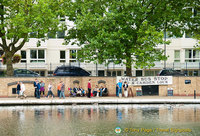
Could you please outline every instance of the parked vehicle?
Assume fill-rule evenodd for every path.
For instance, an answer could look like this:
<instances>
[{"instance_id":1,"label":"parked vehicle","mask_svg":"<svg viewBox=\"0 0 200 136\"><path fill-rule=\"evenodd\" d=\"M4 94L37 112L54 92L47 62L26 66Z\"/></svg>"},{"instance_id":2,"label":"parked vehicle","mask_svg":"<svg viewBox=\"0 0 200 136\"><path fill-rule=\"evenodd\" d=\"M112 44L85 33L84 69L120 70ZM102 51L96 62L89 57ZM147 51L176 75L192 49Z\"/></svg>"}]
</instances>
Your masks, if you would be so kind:
<instances>
[{"instance_id":1,"label":"parked vehicle","mask_svg":"<svg viewBox=\"0 0 200 136\"><path fill-rule=\"evenodd\" d=\"M71 66L60 66L56 68L53 74L55 76L89 76L90 74L90 73L79 67Z\"/></svg>"},{"instance_id":2,"label":"parked vehicle","mask_svg":"<svg viewBox=\"0 0 200 136\"><path fill-rule=\"evenodd\" d=\"M17 77L39 77L40 75L39 74L29 70L23 69L17 69L15 70L14 71L14 76Z\"/></svg>"},{"instance_id":3,"label":"parked vehicle","mask_svg":"<svg viewBox=\"0 0 200 136\"><path fill-rule=\"evenodd\" d=\"M183 73L172 69L164 69L160 70L160 72L158 74L158 76L185 76L187 75Z\"/></svg>"}]
</instances>

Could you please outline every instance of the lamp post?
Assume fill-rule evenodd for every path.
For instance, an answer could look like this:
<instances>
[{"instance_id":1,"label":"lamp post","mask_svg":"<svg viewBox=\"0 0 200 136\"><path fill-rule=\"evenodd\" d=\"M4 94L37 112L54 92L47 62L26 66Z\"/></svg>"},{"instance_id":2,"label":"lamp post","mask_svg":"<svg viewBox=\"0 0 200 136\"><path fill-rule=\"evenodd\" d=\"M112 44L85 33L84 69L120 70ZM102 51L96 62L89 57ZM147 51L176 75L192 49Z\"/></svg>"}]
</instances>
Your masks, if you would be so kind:
<instances>
[{"instance_id":1,"label":"lamp post","mask_svg":"<svg viewBox=\"0 0 200 136\"><path fill-rule=\"evenodd\" d=\"M165 24L164 33L164 55L166 58L166 26ZM164 60L164 69L166 69L166 60Z\"/></svg>"},{"instance_id":2,"label":"lamp post","mask_svg":"<svg viewBox=\"0 0 200 136\"><path fill-rule=\"evenodd\" d=\"M96 55L97 59L96 64L96 76L98 76L98 50L96 50Z\"/></svg>"}]
</instances>

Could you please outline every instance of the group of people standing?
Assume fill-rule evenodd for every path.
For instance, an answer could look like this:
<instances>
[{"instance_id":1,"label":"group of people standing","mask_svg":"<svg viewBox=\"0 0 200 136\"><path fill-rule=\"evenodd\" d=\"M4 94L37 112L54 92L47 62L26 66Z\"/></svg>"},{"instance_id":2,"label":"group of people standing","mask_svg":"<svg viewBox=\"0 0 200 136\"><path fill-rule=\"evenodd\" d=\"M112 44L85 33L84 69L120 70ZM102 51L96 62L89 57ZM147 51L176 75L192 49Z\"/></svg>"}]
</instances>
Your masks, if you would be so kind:
<instances>
[{"instance_id":1,"label":"group of people standing","mask_svg":"<svg viewBox=\"0 0 200 136\"><path fill-rule=\"evenodd\" d=\"M89 98L94 96L98 97L103 95L104 94L108 95L108 91L106 87L106 86L98 88L98 84L93 90L93 92L91 92L92 87L91 83L91 79L89 79L88 84L88 91L85 91L81 86L77 87L72 88L74 89L68 88L70 94L72 93L73 96L83 96L87 95ZM34 88L35 88L34 92L34 96L38 99L43 95L44 98L45 96L45 83L42 81L38 82L40 81L36 79L35 80L33 84ZM57 94L60 99L62 98L65 99L65 85L63 81L60 81L58 85L57 86ZM17 99L20 95L20 98L25 98L27 97L24 92L25 92L25 86L22 82L18 82L17 85ZM52 82L50 82L48 86L48 93L46 97L49 98L51 96L52 98L55 97L52 90L53 90Z\"/></svg>"},{"instance_id":2,"label":"group of people standing","mask_svg":"<svg viewBox=\"0 0 200 136\"><path fill-rule=\"evenodd\" d=\"M125 80L124 84L122 84L122 80L119 80L119 81L116 86L116 96L121 97L122 97L122 86L124 89L124 96L127 97L128 97L128 85L126 81Z\"/></svg>"},{"instance_id":3,"label":"group of people standing","mask_svg":"<svg viewBox=\"0 0 200 136\"><path fill-rule=\"evenodd\" d=\"M34 96L39 99L40 99L41 94L43 94L44 97L45 95L45 83L43 81L39 82L39 80L35 79L34 83L33 84L35 89Z\"/></svg>"},{"instance_id":4,"label":"group of people standing","mask_svg":"<svg viewBox=\"0 0 200 136\"><path fill-rule=\"evenodd\" d=\"M35 90L34 95L37 99L41 99L40 98L43 93L43 97L45 97L45 83L43 81L39 82L39 80L35 79L34 83L33 83ZM48 86L48 93L46 97L49 98L50 94L53 99L54 95L52 91L52 87L53 88L51 81Z\"/></svg>"},{"instance_id":5,"label":"group of people standing","mask_svg":"<svg viewBox=\"0 0 200 136\"><path fill-rule=\"evenodd\" d=\"M105 87L101 86L100 89L97 84L93 90L93 92L91 92L91 87L92 89L91 84L91 79L89 79L88 84L88 96L89 98L94 96L99 97L99 96L103 96L103 94L106 95L108 95L108 91L106 85L103 86Z\"/></svg>"}]
</instances>

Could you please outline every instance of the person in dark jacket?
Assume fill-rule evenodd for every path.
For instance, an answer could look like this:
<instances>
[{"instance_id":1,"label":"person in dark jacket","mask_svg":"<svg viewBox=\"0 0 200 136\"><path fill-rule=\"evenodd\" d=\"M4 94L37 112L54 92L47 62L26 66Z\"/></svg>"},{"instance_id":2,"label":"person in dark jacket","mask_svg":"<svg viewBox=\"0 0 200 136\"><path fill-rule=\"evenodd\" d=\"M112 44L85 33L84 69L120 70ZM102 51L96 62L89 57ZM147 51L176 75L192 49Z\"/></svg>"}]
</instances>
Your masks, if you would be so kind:
<instances>
[{"instance_id":1,"label":"person in dark jacket","mask_svg":"<svg viewBox=\"0 0 200 136\"><path fill-rule=\"evenodd\" d=\"M120 96L119 95L118 85L116 83L116 96Z\"/></svg>"},{"instance_id":2,"label":"person in dark jacket","mask_svg":"<svg viewBox=\"0 0 200 136\"><path fill-rule=\"evenodd\" d=\"M38 79L35 79L34 84L33 84L35 89L34 94L35 98L36 97L36 93L37 83L36 84L37 80Z\"/></svg>"},{"instance_id":3,"label":"person in dark jacket","mask_svg":"<svg viewBox=\"0 0 200 136\"><path fill-rule=\"evenodd\" d=\"M19 96L20 90L21 90L20 83L18 80L17 85L17 97L16 98L20 97Z\"/></svg>"},{"instance_id":4,"label":"person in dark jacket","mask_svg":"<svg viewBox=\"0 0 200 136\"><path fill-rule=\"evenodd\" d=\"M40 84L38 80L37 79L36 86L36 95L37 99L40 99Z\"/></svg>"},{"instance_id":5,"label":"person in dark jacket","mask_svg":"<svg viewBox=\"0 0 200 136\"><path fill-rule=\"evenodd\" d=\"M128 97L128 85L126 81L125 81L123 85L124 91L124 96L127 97Z\"/></svg>"}]
</instances>

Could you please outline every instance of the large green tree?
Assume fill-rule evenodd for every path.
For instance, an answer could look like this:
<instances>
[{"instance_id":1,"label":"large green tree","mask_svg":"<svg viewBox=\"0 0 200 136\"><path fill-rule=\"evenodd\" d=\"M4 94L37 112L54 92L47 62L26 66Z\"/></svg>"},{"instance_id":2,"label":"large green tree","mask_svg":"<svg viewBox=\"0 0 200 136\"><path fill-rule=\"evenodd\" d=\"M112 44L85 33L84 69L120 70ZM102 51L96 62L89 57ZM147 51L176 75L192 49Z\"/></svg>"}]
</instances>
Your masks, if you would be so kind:
<instances>
[{"instance_id":1,"label":"large green tree","mask_svg":"<svg viewBox=\"0 0 200 136\"><path fill-rule=\"evenodd\" d=\"M165 60L166 58L162 50L156 50L157 45L165 43L163 33L165 31L170 31L171 35L180 36L182 35L185 29L192 25L192 13L189 7L193 7L199 1L177 0L163 0L165 1L157 0L75 0L77 1L72 1L70 6L66 6L68 12L69 20L74 21L74 27L68 30L68 34L66 38L66 44L72 42L82 47L79 53L80 60L87 60L102 63L111 61L118 64L123 62L126 66L126 72L127 76L132 76L131 71L133 63L136 68L149 68L153 66L155 61Z\"/></svg>"},{"instance_id":2,"label":"large green tree","mask_svg":"<svg viewBox=\"0 0 200 136\"><path fill-rule=\"evenodd\" d=\"M13 74L13 65L12 58L15 53L23 47L25 43L29 40L31 31L32 32L34 32L39 40L43 40L45 39L45 35L47 32L56 30L58 28L59 20L59 15L62 15L61 4L62 6L62 1L60 0L0 0L0 36L1 40L0 42L0 46L3 50L5 54L7 69L7 76L12 76Z\"/></svg>"}]
</instances>

